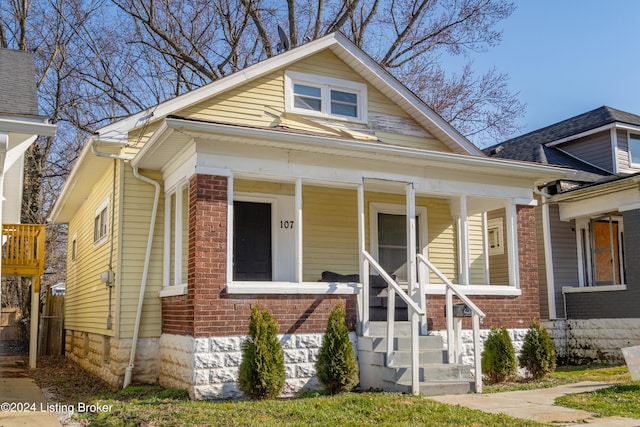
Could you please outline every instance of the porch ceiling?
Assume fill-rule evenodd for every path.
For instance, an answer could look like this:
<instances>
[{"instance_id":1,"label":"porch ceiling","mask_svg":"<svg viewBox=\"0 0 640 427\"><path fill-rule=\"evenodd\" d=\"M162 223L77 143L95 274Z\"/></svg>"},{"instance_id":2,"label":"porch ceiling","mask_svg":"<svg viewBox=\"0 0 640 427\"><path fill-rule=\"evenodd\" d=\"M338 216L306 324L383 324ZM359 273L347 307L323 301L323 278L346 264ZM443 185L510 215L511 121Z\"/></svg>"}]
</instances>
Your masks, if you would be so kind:
<instances>
[{"instance_id":1,"label":"porch ceiling","mask_svg":"<svg viewBox=\"0 0 640 427\"><path fill-rule=\"evenodd\" d=\"M215 122L197 121L174 117L166 119L149 141L132 161L133 165L142 168L160 170L180 153L188 142L195 139L200 140L267 147L345 157L383 161L397 164L465 171L509 178L527 179L538 185L569 176L572 171L555 167L523 162L431 151L388 144L335 137L317 134L303 134L284 129L241 126Z\"/></svg>"}]
</instances>

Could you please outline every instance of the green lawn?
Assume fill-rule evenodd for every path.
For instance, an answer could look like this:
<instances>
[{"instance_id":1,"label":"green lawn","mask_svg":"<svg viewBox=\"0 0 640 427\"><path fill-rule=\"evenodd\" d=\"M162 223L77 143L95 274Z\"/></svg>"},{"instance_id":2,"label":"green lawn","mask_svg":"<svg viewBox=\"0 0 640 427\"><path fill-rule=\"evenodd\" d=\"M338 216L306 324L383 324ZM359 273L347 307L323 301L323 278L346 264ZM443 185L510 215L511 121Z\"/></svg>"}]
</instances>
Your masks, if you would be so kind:
<instances>
[{"instance_id":1,"label":"green lawn","mask_svg":"<svg viewBox=\"0 0 640 427\"><path fill-rule=\"evenodd\" d=\"M570 395L561 397L556 400L556 404L562 406L586 410L600 416L620 416L640 419L640 381L635 383L621 384L593 392Z\"/></svg>"},{"instance_id":2,"label":"green lawn","mask_svg":"<svg viewBox=\"0 0 640 427\"><path fill-rule=\"evenodd\" d=\"M189 401L184 394L163 390L159 387L136 387L124 393L120 392L107 399L101 399L100 404L113 405L110 413L98 414L88 414L82 417L93 425L104 426L148 425L159 426L191 425L206 426L210 425L235 426L367 426L372 425L393 426L539 426L543 424L511 418L507 416L489 414L469 409L436 403L424 397L386 393L352 393L334 396L319 396L286 400L199 402Z\"/></svg>"}]
</instances>

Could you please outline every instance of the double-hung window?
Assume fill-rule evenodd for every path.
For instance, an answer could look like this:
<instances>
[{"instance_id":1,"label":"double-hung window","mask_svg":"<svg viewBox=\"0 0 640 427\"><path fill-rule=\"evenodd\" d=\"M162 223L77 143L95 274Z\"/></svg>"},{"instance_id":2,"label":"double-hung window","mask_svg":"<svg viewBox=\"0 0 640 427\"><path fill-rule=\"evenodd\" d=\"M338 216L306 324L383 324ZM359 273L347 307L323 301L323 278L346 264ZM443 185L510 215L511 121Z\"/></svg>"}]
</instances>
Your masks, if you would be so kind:
<instances>
[{"instance_id":1,"label":"double-hung window","mask_svg":"<svg viewBox=\"0 0 640 427\"><path fill-rule=\"evenodd\" d=\"M108 230L108 215L109 199L107 199L96 209L94 217L94 243L96 244L102 241L107 238Z\"/></svg>"},{"instance_id":2,"label":"double-hung window","mask_svg":"<svg viewBox=\"0 0 640 427\"><path fill-rule=\"evenodd\" d=\"M630 133L628 139L629 160L631 165L635 167L640 167L640 134L634 134Z\"/></svg>"},{"instance_id":3,"label":"double-hung window","mask_svg":"<svg viewBox=\"0 0 640 427\"><path fill-rule=\"evenodd\" d=\"M366 122L366 112L367 94L366 85L362 83L289 71L285 71L286 110L293 113L361 122Z\"/></svg>"}]
</instances>

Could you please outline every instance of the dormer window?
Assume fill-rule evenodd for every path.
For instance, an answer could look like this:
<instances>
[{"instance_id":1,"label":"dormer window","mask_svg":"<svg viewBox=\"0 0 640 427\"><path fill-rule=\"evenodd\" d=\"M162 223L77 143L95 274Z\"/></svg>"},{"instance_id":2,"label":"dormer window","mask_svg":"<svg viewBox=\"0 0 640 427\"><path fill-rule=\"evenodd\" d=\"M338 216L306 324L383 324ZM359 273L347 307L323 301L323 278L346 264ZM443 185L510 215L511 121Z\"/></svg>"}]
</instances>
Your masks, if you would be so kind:
<instances>
[{"instance_id":1,"label":"dormer window","mask_svg":"<svg viewBox=\"0 0 640 427\"><path fill-rule=\"evenodd\" d=\"M628 143L629 155L629 159L631 166L640 167L640 134L629 134Z\"/></svg>"},{"instance_id":2,"label":"dormer window","mask_svg":"<svg viewBox=\"0 0 640 427\"><path fill-rule=\"evenodd\" d=\"M366 122L367 89L366 85L362 83L302 73L290 71L285 71L285 103L286 111L300 114L360 122Z\"/></svg>"}]
</instances>

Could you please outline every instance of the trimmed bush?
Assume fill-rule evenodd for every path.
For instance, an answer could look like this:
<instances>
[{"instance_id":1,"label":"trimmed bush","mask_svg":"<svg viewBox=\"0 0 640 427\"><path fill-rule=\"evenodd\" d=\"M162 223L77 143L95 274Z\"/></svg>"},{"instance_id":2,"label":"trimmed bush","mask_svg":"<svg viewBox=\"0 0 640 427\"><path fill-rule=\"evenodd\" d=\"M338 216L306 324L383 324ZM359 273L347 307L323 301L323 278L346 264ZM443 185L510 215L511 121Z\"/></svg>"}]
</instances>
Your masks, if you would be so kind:
<instances>
[{"instance_id":1,"label":"trimmed bush","mask_svg":"<svg viewBox=\"0 0 640 427\"><path fill-rule=\"evenodd\" d=\"M484 351L482 352L481 361L482 371L490 382L497 383L505 381L512 378L516 374L517 365L515 353L511 339L505 327L498 329L493 326L484 345Z\"/></svg>"},{"instance_id":2,"label":"trimmed bush","mask_svg":"<svg viewBox=\"0 0 640 427\"><path fill-rule=\"evenodd\" d=\"M316 370L318 379L326 388L332 394L350 391L359 381L359 373L358 366L354 351L345 322L346 313L344 304L341 299L333 308L330 314L326 330L316 364Z\"/></svg>"},{"instance_id":3,"label":"trimmed bush","mask_svg":"<svg viewBox=\"0 0 640 427\"><path fill-rule=\"evenodd\" d=\"M240 390L247 396L254 400L276 398L282 391L285 384L285 371L283 350L277 336L279 327L277 322L266 309L261 311L258 306L254 305L250 314L249 337L242 345L242 360L239 370L239 377L238 381Z\"/></svg>"},{"instance_id":4,"label":"trimmed bush","mask_svg":"<svg viewBox=\"0 0 640 427\"><path fill-rule=\"evenodd\" d=\"M538 379L542 378L555 370L556 366L556 358L554 344L545 328L534 321L532 325L526 334L521 352L518 359L520 368L526 369L532 379Z\"/></svg>"}]
</instances>

